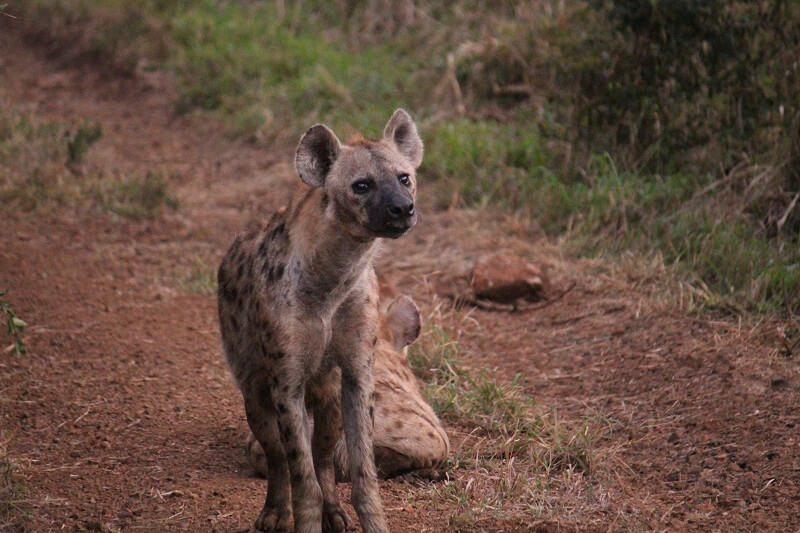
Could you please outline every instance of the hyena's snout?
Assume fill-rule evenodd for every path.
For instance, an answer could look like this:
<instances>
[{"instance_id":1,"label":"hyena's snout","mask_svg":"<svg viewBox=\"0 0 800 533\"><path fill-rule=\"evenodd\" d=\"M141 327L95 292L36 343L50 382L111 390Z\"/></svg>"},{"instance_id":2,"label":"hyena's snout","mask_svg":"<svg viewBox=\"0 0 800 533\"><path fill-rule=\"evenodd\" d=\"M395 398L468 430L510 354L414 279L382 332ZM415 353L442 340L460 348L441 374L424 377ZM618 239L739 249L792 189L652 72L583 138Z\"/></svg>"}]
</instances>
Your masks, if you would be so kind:
<instances>
[{"instance_id":1,"label":"hyena's snout","mask_svg":"<svg viewBox=\"0 0 800 533\"><path fill-rule=\"evenodd\" d=\"M383 236L394 238L401 236L417 223L417 214L415 208L414 198L408 191L389 191L383 195L381 205L379 212Z\"/></svg>"},{"instance_id":2,"label":"hyena's snout","mask_svg":"<svg viewBox=\"0 0 800 533\"><path fill-rule=\"evenodd\" d=\"M412 199L404 197L398 197L387 203L386 209L389 220L394 221L406 222L414 216L415 212L414 203Z\"/></svg>"}]
</instances>

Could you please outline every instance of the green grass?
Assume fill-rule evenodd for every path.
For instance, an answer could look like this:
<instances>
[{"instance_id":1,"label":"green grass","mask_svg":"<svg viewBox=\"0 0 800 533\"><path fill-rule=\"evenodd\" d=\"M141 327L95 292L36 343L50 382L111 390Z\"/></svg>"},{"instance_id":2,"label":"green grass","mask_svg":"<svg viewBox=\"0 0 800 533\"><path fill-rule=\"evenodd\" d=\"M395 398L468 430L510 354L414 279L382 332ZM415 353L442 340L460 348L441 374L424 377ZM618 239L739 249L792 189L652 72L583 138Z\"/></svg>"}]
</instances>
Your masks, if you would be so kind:
<instances>
[{"instance_id":1,"label":"green grass","mask_svg":"<svg viewBox=\"0 0 800 533\"><path fill-rule=\"evenodd\" d=\"M184 291L194 293L205 295L215 295L217 291L217 281L216 270L205 261L198 256L193 259L192 266L190 272L179 280L179 288Z\"/></svg>"},{"instance_id":2,"label":"green grass","mask_svg":"<svg viewBox=\"0 0 800 533\"><path fill-rule=\"evenodd\" d=\"M608 422L599 417L586 417L583 421L566 423L556 413L543 410L525 391L518 376L509 382L497 381L487 370L473 371L460 361L461 349L445 330L435 324L426 327L421 337L409 350L409 363L424 383L423 393L441 419L462 436L452 442L453 453L448 466L455 471L451 480L432 489L437 499L446 503L450 513L449 526L455 530L481 531L497 520L529 520L531 516L544 516L554 512L552 499L555 494L575 491L583 506L592 500L580 492L590 491L605 480L610 461L607 456L615 453L613 449L601 447L599 442L607 430Z\"/></svg>"},{"instance_id":3,"label":"green grass","mask_svg":"<svg viewBox=\"0 0 800 533\"><path fill-rule=\"evenodd\" d=\"M570 427L560 421L556 413L544 413L530 396L526 394L518 376L507 384L494 379L487 370L473 371L465 367L459 360L460 346L437 324L427 327L419 341L409 349L409 361L415 371L425 382L424 395L439 416L452 425L459 426L470 431L479 430L481 435L486 437L479 455L485 458L509 458L520 455L540 469L540 474L551 475L566 469L588 473L593 467L594 448L600 428L593 422L587 421L578 428ZM474 453L470 451L456 457L455 461L460 467L474 466Z\"/></svg>"},{"instance_id":4,"label":"green grass","mask_svg":"<svg viewBox=\"0 0 800 533\"><path fill-rule=\"evenodd\" d=\"M100 126L95 123L84 123L72 128L65 124L36 120L32 114L19 109L6 101L0 109L0 202L13 204L24 210L31 211L58 206L111 213L122 217L136 219L151 218L168 209L175 209L178 203L170 193L168 181L165 176L155 172L114 174L83 164L92 146L103 135Z\"/></svg>"},{"instance_id":5,"label":"green grass","mask_svg":"<svg viewBox=\"0 0 800 533\"><path fill-rule=\"evenodd\" d=\"M321 120L346 133L348 128L377 130L398 105L406 103L400 78L409 73L402 60L387 62L387 52L379 48L361 50L357 53L347 47L325 39L322 29L307 20L299 30L292 29L290 20L280 19L273 4L242 4L234 2L214 2L205 0L176 8L153 6L154 16L166 18L166 27L173 45L167 64L179 74L177 111L213 110L229 118L235 133L257 136L267 140L295 140L309 124Z\"/></svg>"},{"instance_id":6,"label":"green grass","mask_svg":"<svg viewBox=\"0 0 800 533\"><path fill-rule=\"evenodd\" d=\"M81 126L71 135L67 142L68 163L80 163L83 159L90 146L102 137L102 130L99 124L94 124Z\"/></svg>"},{"instance_id":7,"label":"green grass","mask_svg":"<svg viewBox=\"0 0 800 533\"><path fill-rule=\"evenodd\" d=\"M462 201L470 205L495 205L516 209L527 207L542 183L554 176L549 169L550 156L536 130L525 127L520 124L500 124L489 121L472 121L463 119L441 123L425 132L426 156L421 172L425 178L435 180L440 201L449 201L448 193L457 190Z\"/></svg>"},{"instance_id":8,"label":"green grass","mask_svg":"<svg viewBox=\"0 0 800 533\"><path fill-rule=\"evenodd\" d=\"M585 255L608 254L632 249L644 255L660 252L668 264L674 264L685 279L702 285L710 291L709 307L736 312L797 311L800 298L800 236L776 238L770 235L768 229L748 212L748 205L741 200L741 188L746 187L746 182L716 186L712 175L686 174L650 175L617 169L609 156L591 160L583 179L570 183L548 183L542 186L531 206L533 215L548 233L562 233L569 227L574 234L570 242L577 252Z\"/></svg>"},{"instance_id":9,"label":"green grass","mask_svg":"<svg viewBox=\"0 0 800 533\"><path fill-rule=\"evenodd\" d=\"M613 254L630 249L642 255L662 254L680 276L708 291L713 307L742 312L795 312L800 304L797 249L800 207L783 215L798 187L791 160L797 137L790 125L796 111L795 71L778 84L762 66L731 81L732 72L742 74L744 51L727 45L738 39L768 66L790 51L768 56L782 27L795 27L797 10L780 3L786 16L753 18L754 7L723 9L718 17L699 8L675 19L669 10L686 8L665 2L553 3L522 5L463 0L448 9L423 1L414 4L426 15L409 25L389 31L378 30L367 3L351 1L331 5L315 1L293 4L224 1L172 2L144 0L134 8L118 0L33 1L30 18L57 33L76 26L91 57L130 62L132 54L177 74L177 110L182 113L206 113L223 119L232 132L287 151L306 127L318 121L329 124L344 138L358 130L375 137L395 107L408 107L419 121L427 149L421 177L440 208L453 205L522 211L550 237L569 236L568 248L578 255ZM698 18L712 30L713 55L672 41L653 43L648 29ZM740 162L754 169L776 169L758 184L754 173L725 182ZM737 120L729 85L741 91L748 115ZM32 179L32 195L57 196L35 182L49 180L41 168ZM636 34L651 46L637 55L629 35ZM662 65L652 52L663 44L666 56ZM703 65L703 72L686 71L685 65ZM628 9L644 9L638 18L629 18ZM776 115L780 101L787 115ZM723 177L724 186L710 186Z\"/></svg>"},{"instance_id":10,"label":"green grass","mask_svg":"<svg viewBox=\"0 0 800 533\"><path fill-rule=\"evenodd\" d=\"M115 179L99 179L89 183L84 190L101 210L116 214L123 217L134 219L152 218L166 209L177 209L177 201L169 194L167 181L163 175L155 172L148 172L143 175L133 174L127 174Z\"/></svg>"}]
</instances>

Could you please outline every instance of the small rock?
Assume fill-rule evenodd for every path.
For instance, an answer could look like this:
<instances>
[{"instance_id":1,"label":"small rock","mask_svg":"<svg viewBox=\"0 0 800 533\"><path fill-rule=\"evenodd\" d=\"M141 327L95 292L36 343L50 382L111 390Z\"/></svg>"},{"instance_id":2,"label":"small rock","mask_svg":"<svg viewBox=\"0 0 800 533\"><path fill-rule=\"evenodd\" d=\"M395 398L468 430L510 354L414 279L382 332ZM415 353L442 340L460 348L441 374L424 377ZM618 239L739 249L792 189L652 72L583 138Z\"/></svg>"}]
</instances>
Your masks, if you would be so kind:
<instances>
[{"instance_id":1,"label":"small rock","mask_svg":"<svg viewBox=\"0 0 800 533\"><path fill-rule=\"evenodd\" d=\"M785 379L781 377L774 377L771 381L770 385L774 388L780 388L785 387L788 385L788 381Z\"/></svg>"},{"instance_id":2,"label":"small rock","mask_svg":"<svg viewBox=\"0 0 800 533\"><path fill-rule=\"evenodd\" d=\"M546 275L540 268L517 257L500 253L479 258L476 262L471 275L471 287L474 294L477 298L491 300L503 303L512 303L521 299L532 301L541 299L548 283Z\"/></svg>"},{"instance_id":3,"label":"small rock","mask_svg":"<svg viewBox=\"0 0 800 533\"><path fill-rule=\"evenodd\" d=\"M84 526L86 530L91 531L98 531L98 532L103 530L102 526L100 522L96 521L88 520L90 521L84 521Z\"/></svg>"}]
</instances>

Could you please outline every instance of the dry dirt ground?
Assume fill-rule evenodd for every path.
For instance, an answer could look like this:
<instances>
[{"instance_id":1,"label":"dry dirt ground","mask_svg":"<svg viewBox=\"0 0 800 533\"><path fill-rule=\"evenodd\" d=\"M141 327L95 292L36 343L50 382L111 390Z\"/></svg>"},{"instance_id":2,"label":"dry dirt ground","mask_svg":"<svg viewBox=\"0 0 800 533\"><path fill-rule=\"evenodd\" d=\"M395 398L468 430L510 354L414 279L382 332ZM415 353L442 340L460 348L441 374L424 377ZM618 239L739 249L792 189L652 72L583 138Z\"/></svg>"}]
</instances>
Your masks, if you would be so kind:
<instances>
[{"instance_id":1,"label":"dry dirt ground","mask_svg":"<svg viewBox=\"0 0 800 533\"><path fill-rule=\"evenodd\" d=\"M72 122L90 119L100 121L105 135L89 152L88 163L113 171L156 169L168 175L181 207L151 221L133 221L62 208L33 214L1 206L0 285L8 287L15 310L31 325L26 332L27 356L0 355L0 422L9 458L19 465L27 483L26 505L32 515L10 528L31 531L68 530L247 531L262 503L264 484L246 465L242 446L246 428L241 402L221 358L214 297L185 290L182 283L200 257L213 266L247 216L283 205L293 182L289 153L269 152L227 137L213 121L175 115L169 80L160 74L143 74L132 79L110 79L86 66L68 65L7 33L0 33L0 89L7 98L49 119ZM618 452L599 468L609 472L608 488L593 512L572 517L568 492L548 516L476 526L476 530L602 530L630 528L670 531L798 531L800 527L800 429L798 355L782 355L773 324L741 324L733 319L687 317L655 297L657 280L596 262L564 260L553 245L532 238L508 220L458 213L435 213L429 208L411 235L387 247L381 267L428 310L481 249L507 249L551 268L557 284L577 283L562 299L540 310L516 314L471 310L446 314L447 326L456 332L468 363L504 380L521 372L526 390L542 405L576 421L587 413L603 415L610 425L597 447ZM425 484L382 482L384 504L394 531L445 531L452 508L430 502Z\"/></svg>"}]
</instances>

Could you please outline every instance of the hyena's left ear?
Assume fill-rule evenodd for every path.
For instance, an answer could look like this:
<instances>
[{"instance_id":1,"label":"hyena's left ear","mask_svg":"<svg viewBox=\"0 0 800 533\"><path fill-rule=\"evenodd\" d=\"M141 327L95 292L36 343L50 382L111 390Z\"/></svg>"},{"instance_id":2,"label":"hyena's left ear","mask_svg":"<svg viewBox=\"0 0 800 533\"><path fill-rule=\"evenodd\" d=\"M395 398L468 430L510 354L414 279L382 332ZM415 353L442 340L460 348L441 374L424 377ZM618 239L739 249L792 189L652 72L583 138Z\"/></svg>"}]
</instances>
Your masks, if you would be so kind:
<instances>
[{"instance_id":1,"label":"hyena's left ear","mask_svg":"<svg viewBox=\"0 0 800 533\"><path fill-rule=\"evenodd\" d=\"M397 298L389 307L386 312L386 323L392 333L394 348L399 351L406 347L417 339L420 333L421 327L421 316L418 308L413 299L406 294Z\"/></svg>"},{"instance_id":2,"label":"hyena's left ear","mask_svg":"<svg viewBox=\"0 0 800 533\"><path fill-rule=\"evenodd\" d=\"M419 167L422 161L423 155L423 144L416 127L415 123L406 111L402 109L397 109L387 124L384 130L384 138L394 143L400 153L408 159L415 169Z\"/></svg>"},{"instance_id":3,"label":"hyena's left ear","mask_svg":"<svg viewBox=\"0 0 800 533\"><path fill-rule=\"evenodd\" d=\"M303 182L314 187L320 187L324 184L325 180L341 150L341 144L337 137L329 128L322 124L317 124L306 131L299 143L295 156L295 165Z\"/></svg>"}]
</instances>

